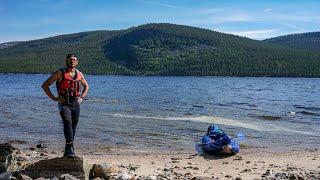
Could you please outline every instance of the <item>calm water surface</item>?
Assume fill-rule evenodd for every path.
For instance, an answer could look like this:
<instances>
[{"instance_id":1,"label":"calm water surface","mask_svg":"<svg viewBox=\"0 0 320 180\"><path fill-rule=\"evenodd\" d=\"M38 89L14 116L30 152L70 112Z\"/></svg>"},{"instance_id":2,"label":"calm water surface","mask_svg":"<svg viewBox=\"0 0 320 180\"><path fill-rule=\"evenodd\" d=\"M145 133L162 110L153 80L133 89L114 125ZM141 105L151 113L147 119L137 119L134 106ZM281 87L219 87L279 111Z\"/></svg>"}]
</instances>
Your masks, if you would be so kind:
<instances>
[{"instance_id":1,"label":"calm water surface","mask_svg":"<svg viewBox=\"0 0 320 180\"><path fill-rule=\"evenodd\" d=\"M245 132L246 140L241 142L251 147L277 149L285 147L289 149L302 148L320 148L320 126L320 79L314 78L262 78L214 77L138 77L116 76L89 76L87 78L91 88L86 101L82 103L80 120L76 137L76 146L88 151L92 151L96 148L130 151L181 151L194 151L194 144L198 142L210 123L219 123L230 136L238 132ZM50 75L0 74L0 141L17 140L27 141L30 145L42 142L53 148L62 148L64 141L61 120L58 113L57 104L46 97L40 86ZM54 84L51 89L56 93Z\"/></svg>"}]
</instances>

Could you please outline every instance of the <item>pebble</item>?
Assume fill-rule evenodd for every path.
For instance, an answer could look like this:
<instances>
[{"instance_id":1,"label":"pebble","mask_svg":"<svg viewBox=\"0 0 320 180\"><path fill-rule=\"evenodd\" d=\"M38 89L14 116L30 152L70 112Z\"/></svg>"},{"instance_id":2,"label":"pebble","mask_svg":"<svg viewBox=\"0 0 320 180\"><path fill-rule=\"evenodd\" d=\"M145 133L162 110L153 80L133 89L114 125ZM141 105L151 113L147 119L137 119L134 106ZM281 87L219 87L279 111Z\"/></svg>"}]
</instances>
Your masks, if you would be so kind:
<instances>
[{"instance_id":1,"label":"pebble","mask_svg":"<svg viewBox=\"0 0 320 180\"><path fill-rule=\"evenodd\" d=\"M47 147L47 145L43 144L39 143L41 144L37 144L36 147L37 148L41 148L42 149Z\"/></svg>"},{"instance_id":2,"label":"pebble","mask_svg":"<svg viewBox=\"0 0 320 180\"><path fill-rule=\"evenodd\" d=\"M224 177L228 178L232 178L232 176L231 175L227 175Z\"/></svg>"},{"instance_id":3,"label":"pebble","mask_svg":"<svg viewBox=\"0 0 320 180\"><path fill-rule=\"evenodd\" d=\"M127 180L131 178L132 176L128 174L124 173L121 173L117 175L116 178L118 180Z\"/></svg>"},{"instance_id":4,"label":"pebble","mask_svg":"<svg viewBox=\"0 0 320 180\"><path fill-rule=\"evenodd\" d=\"M148 180L157 180L157 176L148 176L144 178L141 179Z\"/></svg>"},{"instance_id":5,"label":"pebble","mask_svg":"<svg viewBox=\"0 0 320 180\"><path fill-rule=\"evenodd\" d=\"M41 153L40 156L49 156L47 154L43 153Z\"/></svg>"},{"instance_id":6,"label":"pebble","mask_svg":"<svg viewBox=\"0 0 320 180\"><path fill-rule=\"evenodd\" d=\"M240 156L239 156L234 159L235 160L242 160L244 159Z\"/></svg>"},{"instance_id":7,"label":"pebble","mask_svg":"<svg viewBox=\"0 0 320 180\"><path fill-rule=\"evenodd\" d=\"M169 171L171 169L165 168L164 167L163 171Z\"/></svg>"},{"instance_id":8,"label":"pebble","mask_svg":"<svg viewBox=\"0 0 320 180\"><path fill-rule=\"evenodd\" d=\"M69 180L77 180L79 179L69 174L62 174L60 177L60 179ZM38 177L38 179L39 179L39 178Z\"/></svg>"},{"instance_id":9,"label":"pebble","mask_svg":"<svg viewBox=\"0 0 320 180\"><path fill-rule=\"evenodd\" d=\"M173 159L172 163L180 163L182 161L174 160Z\"/></svg>"},{"instance_id":10,"label":"pebble","mask_svg":"<svg viewBox=\"0 0 320 180\"><path fill-rule=\"evenodd\" d=\"M137 168L138 170L138 167L131 167L130 166L129 171L136 171Z\"/></svg>"},{"instance_id":11,"label":"pebble","mask_svg":"<svg viewBox=\"0 0 320 180\"><path fill-rule=\"evenodd\" d=\"M249 172L251 172L251 169L245 169L240 172L240 173Z\"/></svg>"}]
</instances>

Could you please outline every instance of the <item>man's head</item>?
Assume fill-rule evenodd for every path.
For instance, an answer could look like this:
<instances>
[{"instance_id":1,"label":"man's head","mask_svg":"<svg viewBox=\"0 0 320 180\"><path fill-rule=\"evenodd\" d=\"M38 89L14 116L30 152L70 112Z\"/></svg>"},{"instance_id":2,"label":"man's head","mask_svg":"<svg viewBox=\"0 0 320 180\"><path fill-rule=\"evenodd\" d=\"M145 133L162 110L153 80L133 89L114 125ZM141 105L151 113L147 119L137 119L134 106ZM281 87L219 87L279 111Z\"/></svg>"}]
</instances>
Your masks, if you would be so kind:
<instances>
[{"instance_id":1,"label":"man's head","mask_svg":"<svg viewBox=\"0 0 320 180\"><path fill-rule=\"evenodd\" d=\"M69 68L74 68L78 65L78 61L76 55L74 54L68 54L66 57L65 62L66 60L66 66Z\"/></svg>"}]
</instances>

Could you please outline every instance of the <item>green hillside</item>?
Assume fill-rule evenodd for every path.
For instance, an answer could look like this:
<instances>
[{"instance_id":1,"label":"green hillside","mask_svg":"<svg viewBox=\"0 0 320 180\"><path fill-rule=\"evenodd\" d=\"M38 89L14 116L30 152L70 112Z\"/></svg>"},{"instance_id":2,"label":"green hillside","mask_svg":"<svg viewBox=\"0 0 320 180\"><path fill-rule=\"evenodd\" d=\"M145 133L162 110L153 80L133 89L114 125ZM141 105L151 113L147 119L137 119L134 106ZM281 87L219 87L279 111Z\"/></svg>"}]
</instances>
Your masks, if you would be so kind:
<instances>
[{"instance_id":1,"label":"green hillside","mask_svg":"<svg viewBox=\"0 0 320 180\"><path fill-rule=\"evenodd\" d=\"M167 75L195 75L240 76L320 76L319 72L320 58L319 53L313 53L302 51L293 50L289 48L270 44L236 36L188 26L165 24L148 24L138 27L129 29L126 33L116 36L108 40L104 47L104 52L109 59L118 64L128 67L128 69L144 74Z\"/></svg>"},{"instance_id":2,"label":"green hillside","mask_svg":"<svg viewBox=\"0 0 320 180\"><path fill-rule=\"evenodd\" d=\"M290 34L292 35L281 36L264 40L266 42L274 44L287 46L293 48L302 50L319 51L320 51L320 32L308 32L310 33Z\"/></svg>"},{"instance_id":3,"label":"green hillside","mask_svg":"<svg viewBox=\"0 0 320 180\"><path fill-rule=\"evenodd\" d=\"M206 75L229 76L270 76L311 77L320 77L320 53L294 49L280 45L275 45L269 42L252 40L250 39L194 27L163 23L158 24L148 24L119 31L95 31L64 35L38 40L23 42L4 49L0 49L0 72L48 73L53 71L63 65L63 60L65 55L72 52L77 54L80 60L80 64L79 69L88 74L116 74L139 75L194 75L198 76Z\"/></svg>"},{"instance_id":4,"label":"green hillside","mask_svg":"<svg viewBox=\"0 0 320 180\"><path fill-rule=\"evenodd\" d=\"M18 73L50 73L64 66L64 59L67 53L75 53L80 60L79 65L79 69L88 74L133 74L125 68L117 65L106 59L101 48L103 43L110 38L122 32L120 31L92 31L90 32L84 32L58 36L42 39L23 42L0 50L0 72L9 73L7 72Z\"/></svg>"}]
</instances>

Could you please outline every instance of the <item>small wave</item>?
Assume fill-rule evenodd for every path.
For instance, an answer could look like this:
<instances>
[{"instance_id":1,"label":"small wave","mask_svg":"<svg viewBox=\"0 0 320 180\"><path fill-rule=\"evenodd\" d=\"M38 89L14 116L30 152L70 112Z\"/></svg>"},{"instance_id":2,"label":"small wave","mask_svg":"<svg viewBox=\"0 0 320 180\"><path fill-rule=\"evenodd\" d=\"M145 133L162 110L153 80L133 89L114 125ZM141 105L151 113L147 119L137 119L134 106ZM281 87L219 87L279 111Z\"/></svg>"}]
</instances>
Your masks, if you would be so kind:
<instances>
[{"instance_id":1,"label":"small wave","mask_svg":"<svg viewBox=\"0 0 320 180\"><path fill-rule=\"evenodd\" d=\"M227 107L231 105L226 104L218 103L218 106L226 106Z\"/></svg>"},{"instance_id":2,"label":"small wave","mask_svg":"<svg viewBox=\"0 0 320 180\"><path fill-rule=\"evenodd\" d=\"M177 111L175 109L171 108L164 108L164 110L169 111L173 111L171 112Z\"/></svg>"},{"instance_id":3,"label":"small wave","mask_svg":"<svg viewBox=\"0 0 320 180\"><path fill-rule=\"evenodd\" d=\"M200 108L204 108L204 106L200 105L192 105L193 107Z\"/></svg>"},{"instance_id":4,"label":"small wave","mask_svg":"<svg viewBox=\"0 0 320 180\"><path fill-rule=\"evenodd\" d=\"M256 106L258 105L249 103L243 102L232 102L232 105L245 105L251 107L258 107Z\"/></svg>"},{"instance_id":5,"label":"small wave","mask_svg":"<svg viewBox=\"0 0 320 180\"><path fill-rule=\"evenodd\" d=\"M307 135L316 136L320 136L311 132L299 131L285 128L281 126L276 126L259 122L260 123L254 122L241 122L237 120L230 119L212 116L196 116L174 117L160 117L148 116L130 115L115 113L117 114L107 114L114 117L128 118L139 119L147 119L160 120L181 121L190 121L197 122L210 123L214 123L222 125L237 127L249 129L261 132L262 131L269 132L273 131L274 132L289 132L302 134Z\"/></svg>"},{"instance_id":6,"label":"small wave","mask_svg":"<svg viewBox=\"0 0 320 180\"><path fill-rule=\"evenodd\" d=\"M320 116L320 114L318 113L311 112L307 111L301 111L297 112L297 113L305 115L311 115L316 116Z\"/></svg>"},{"instance_id":7,"label":"small wave","mask_svg":"<svg viewBox=\"0 0 320 180\"><path fill-rule=\"evenodd\" d=\"M189 112L188 112L183 115L190 116L194 114L190 112Z\"/></svg>"},{"instance_id":8,"label":"small wave","mask_svg":"<svg viewBox=\"0 0 320 180\"><path fill-rule=\"evenodd\" d=\"M259 116L255 116L263 120L267 120L272 121L279 120L282 118L278 116L263 115L257 115Z\"/></svg>"},{"instance_id":9,"label":"small wave","mask_svg":"<svg viewBox=\"0 0 320 180\"><path fill-rule=\"evenodd\" d=\"M297 113L293 111L289 111L289 112L286 113L290 115L295 115Z\"/></svg>"},{"instance_id":10,"label":"small wave","mask_svg":"<svg viewBox=\"0 0 320 180\"><path fill-rule=\"evenodd\" d=\"M314 111L320 111L320 107L307 107L298 105L294 105L294 107L298 109L302 109Z\"/></svg>"},{"instance_id":11,"label":"small wave","mask_svg":"<svg viewBox=\"0 0 320 180\"><path fill-rule=\"evenodd\" d=\"M242 128L251 129L257 131L277 131L282 132L280 131L285 131L287 130L282 127L272 127L267 128L265 124L260 124L253 122L247 123L249 122L241 122L237 120L230 119L212 116L195 116L175 117L161 117L147 116L129 115L121 114L115 113L117 114L107 114L114 117L128 118L139 119L148 119L159 120L180 121L190 121L197 122L210 123L214 123L227 126L239 127Z\"/></svg>"}]
</instances>

